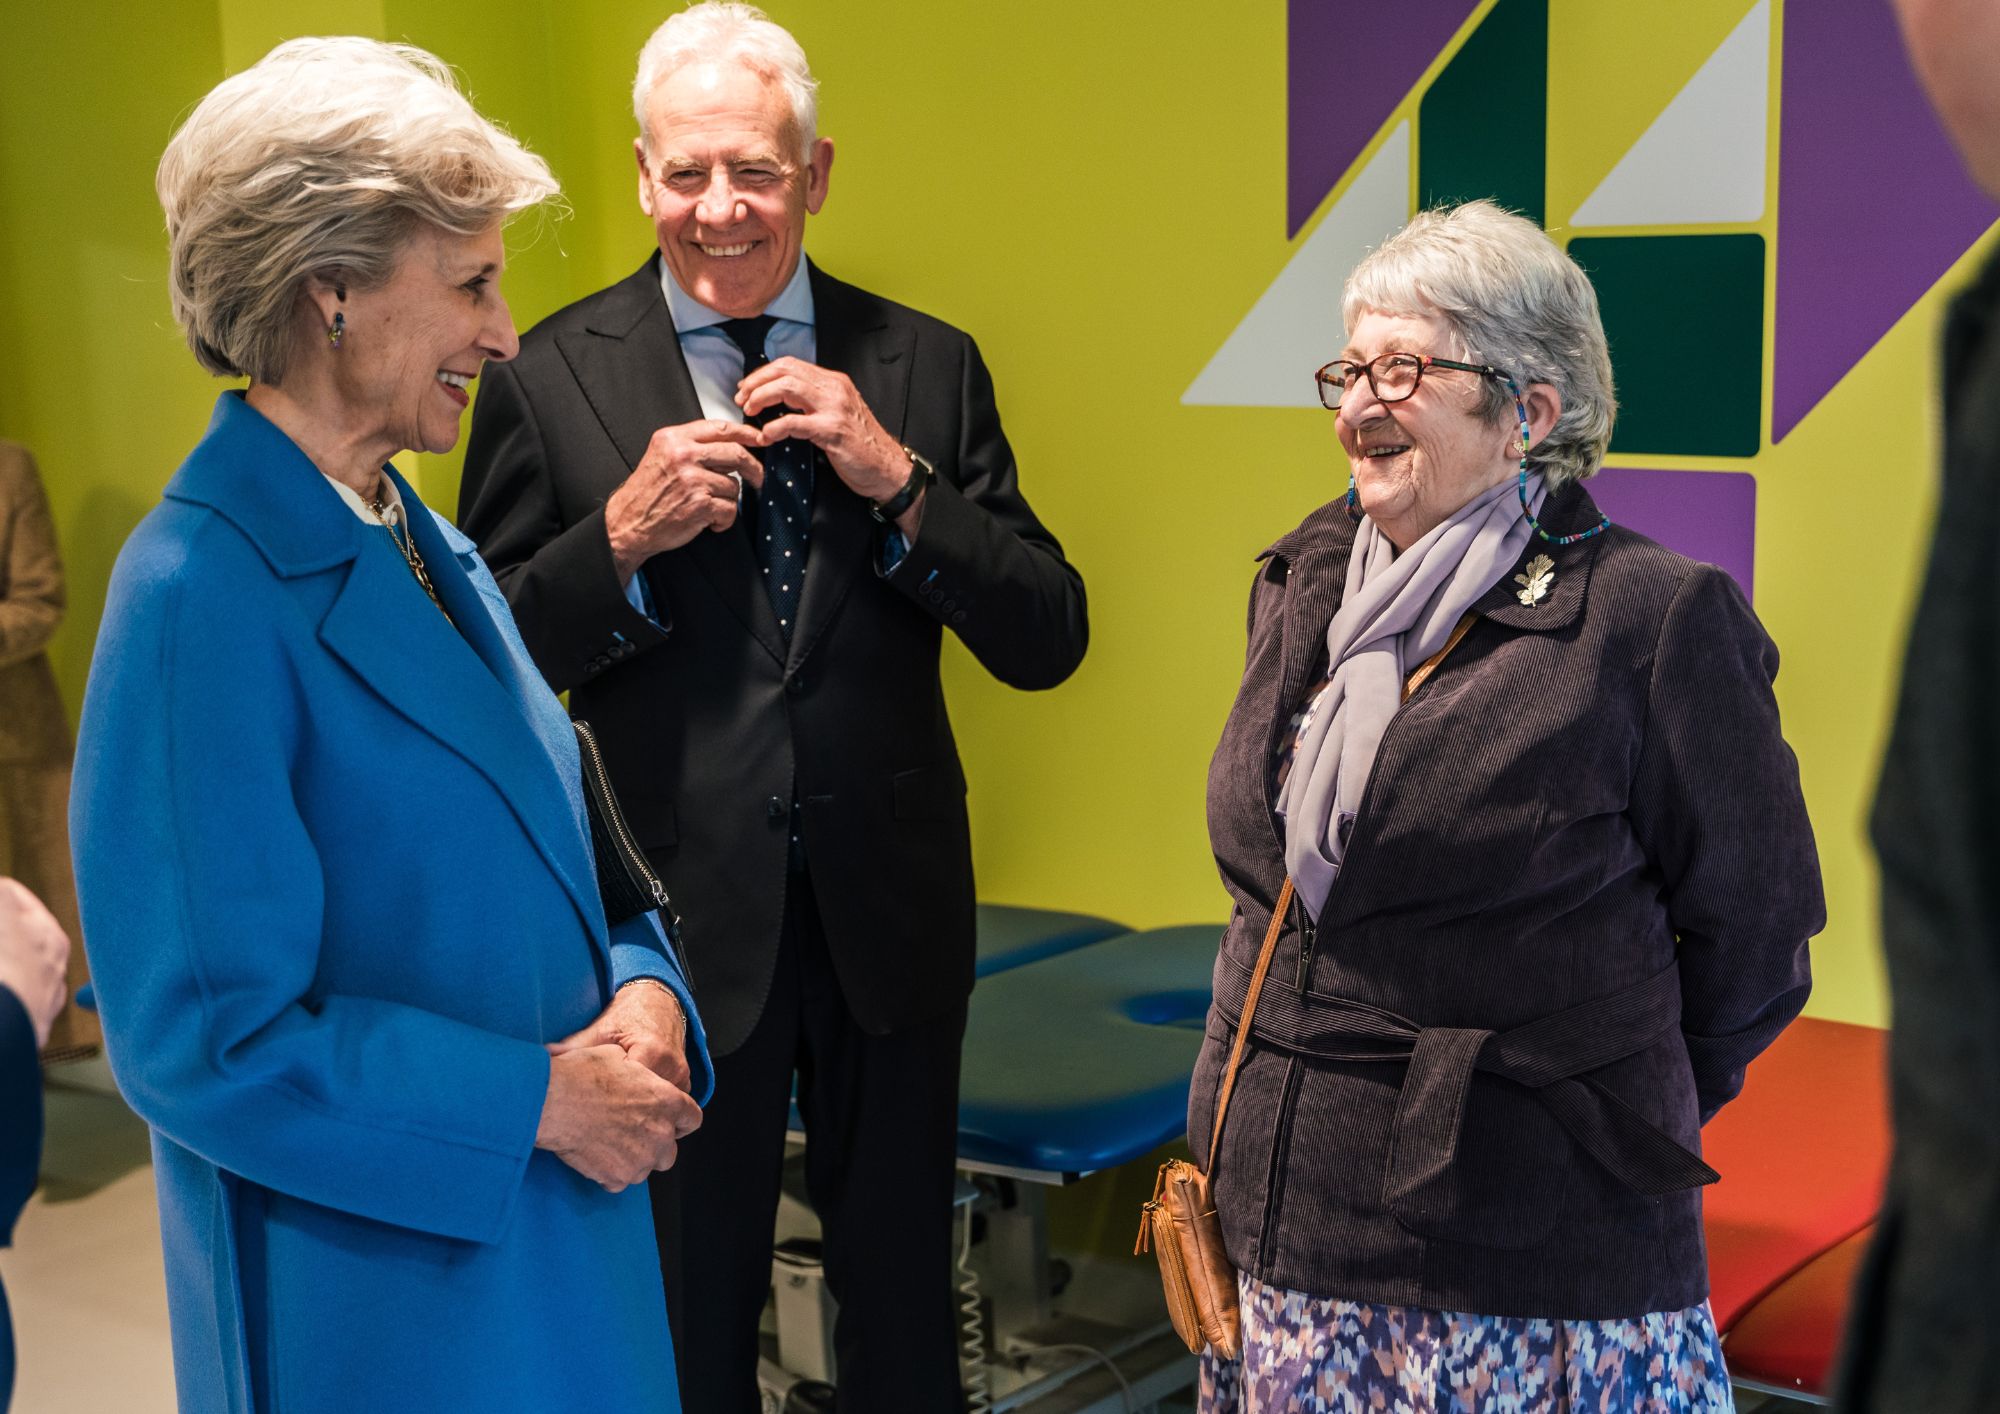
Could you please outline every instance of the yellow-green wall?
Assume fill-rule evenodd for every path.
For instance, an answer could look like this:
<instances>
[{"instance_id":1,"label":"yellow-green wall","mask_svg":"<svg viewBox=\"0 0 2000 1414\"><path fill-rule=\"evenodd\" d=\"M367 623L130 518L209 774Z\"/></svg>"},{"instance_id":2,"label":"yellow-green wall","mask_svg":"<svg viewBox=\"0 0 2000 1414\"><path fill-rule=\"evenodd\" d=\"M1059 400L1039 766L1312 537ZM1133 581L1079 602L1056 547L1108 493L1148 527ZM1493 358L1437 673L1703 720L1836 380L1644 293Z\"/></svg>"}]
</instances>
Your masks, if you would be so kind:
<instances>
[{"instance_id":1,"label":"yellow-green wall","mask_svg":"<svg viewBox=\"0 0 2000 1414\"><path fill-rule=\"evenodd\" d=\"M1206 760L1236 682L1251 555L1345 482L1329 418L1311 411L1183 407L1179 395L1297 247L1284 237L1285 10L1281 1L958 5L772 0L767 9L802 39L823 82L822 128L838 145L830 203L809 232L809 249L825 267L973 330L992 365L1028 492L1089 580L1094 644L1076 679L1050 695L1008 693L952 649L946 677L969 774L983 896L1003 901L1094 910L1140 925L1220 918L1224 902L1206 851L1201 801ZM342 30L412 40L458 65L477 102L552 162L574 214L518 233L507 287L522 325L632 270L651 238L633 198L628 85L638 44L671 7L639 0L492 0L474 8L432 0L63 4L13 0L0 16L10 75L0 86L0 432L35 448L49 483L72 575L72 614L53 651L74 710L115 551L200 432L217 385L197 371L170 323L152 166L179 117L217 80L288 36ZM1758 458L1757 606L1786 655L1779 693L1821 840L1832 919L1818 950L1818 1014L1874 1022L1885 1015L1875 940L1873 876L1861 831L1934 484L1935 428L1925 417L1941 295L1915 308L1794 434ZM1552 0L1550 210L1571 209L1747 6L1747 0L1686 0L1669 8ZM419 483L434 504L453 505L456 459L420 458ZM1727 467L1727 461L1653 458L1647 464Z\"/></svg>"}]
</instances>

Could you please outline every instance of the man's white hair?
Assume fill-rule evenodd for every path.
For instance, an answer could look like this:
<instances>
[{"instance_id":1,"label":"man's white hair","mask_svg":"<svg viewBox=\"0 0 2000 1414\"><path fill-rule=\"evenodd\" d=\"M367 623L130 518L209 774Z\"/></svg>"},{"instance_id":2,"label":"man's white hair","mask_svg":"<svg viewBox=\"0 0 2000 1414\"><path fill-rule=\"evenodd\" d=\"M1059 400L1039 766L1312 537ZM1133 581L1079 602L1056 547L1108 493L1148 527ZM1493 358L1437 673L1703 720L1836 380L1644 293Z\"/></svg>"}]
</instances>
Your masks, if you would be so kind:
<instances>
[{"instance_id":1,"label":"man's white hair","mask_svg":"<svg viewBox=\"0 0 2000 1414\"><path fill-rule=\"evenodd\" d=\"M799 137L799 161L808 164L817 136L817 83L803 50L794 37L753 5L730 0L703 0L662 23L641 49L633 92L633 106L643 152L652 158L648 106L652 93L669 75L692 63L737 63L781 86L790 104Z\"/></svg>"},{"instance_id":2,"label":"man's white hair","mask_svg":"<svg viewBox=\"0 0 2000 1414\"><path fill-rule=\"evenodd\" d=\"M1364 313L1442 320L1457 345L1450 355L1503 369L1524 391L1532 382L1552 385L1561 396L1561 413L1548 434L1530 456L1551 491L1597 471L1610 440L1616 409L1612 368L1595 291L1586 273L1535 224L1484 199L1425 211L1371 253L1351 272L1343 292L1342 315L1348 333ZM1499 383L1487 379L1481 412L1492 422L1514 419L1512 396Z\"/></svg>"}]
</instances>

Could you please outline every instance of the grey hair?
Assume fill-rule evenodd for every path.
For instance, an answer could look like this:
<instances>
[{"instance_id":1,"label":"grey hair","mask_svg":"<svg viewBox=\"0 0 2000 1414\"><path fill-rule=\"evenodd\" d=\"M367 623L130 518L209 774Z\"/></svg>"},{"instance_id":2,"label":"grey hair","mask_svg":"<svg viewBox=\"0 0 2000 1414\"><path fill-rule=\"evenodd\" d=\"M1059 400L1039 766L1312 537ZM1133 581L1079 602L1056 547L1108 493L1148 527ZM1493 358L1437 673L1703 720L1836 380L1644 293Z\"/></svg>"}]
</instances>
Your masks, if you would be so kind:
<instances>
[{"instance_id":1,"label":"grey hair","mask_svg":"<svg viewBox=\"0 0 2000 1414\"><path fill-rule=\"evenodd\" d=\"M1561 415L1530 456L1551 491L1597 472L1609 443L1617 409L1613 373L1595 291L1586 273L1534 223L1485 199L1423 211L1364 259L1347 278L1342 300L1343 323L1350 332L1363 313L1442 320L1458 345L1454 356L1503 369L1525 390L1532 382L1552 385L1561 396ZM1514 417L1513 398L1504 385L1486 378L1480 415L1495 423Z\"/></svg>"},{"instance_id":2,"label":"grey hair","mask_svg":"<svg viewBox=\"0 0 2000 1414\"><path fill-rule=\"evenodd\" d=\"M800 138L799 161L809 164L817 135L817 83L798 40L754 6L734 0L704 0L661 23L640 51L632 104L646 158L653 157L647 109L653 90L674 72L691 63L735 61L781 87L789 101Z\"/></svg>"},{"instance_id":3,"label":"grey hair","mask_svg":"<svg viewBox=\"0 0 2000 1414\"><path fill-rule=\"evenodd\" d=\"M296 39L279 45L252 67L221 82L201 101L171 140L157 169L156 189L167 220L172 308L197 359L214 374L279 384L295 351L297 294L309 275L332 275L366 290L390 279L410 237L425 224L461 236L478 235L506 217L554 197L560 188L544 162L473 109L445 64L421 48L354 37Z\"/></svg>"}]
</instances>

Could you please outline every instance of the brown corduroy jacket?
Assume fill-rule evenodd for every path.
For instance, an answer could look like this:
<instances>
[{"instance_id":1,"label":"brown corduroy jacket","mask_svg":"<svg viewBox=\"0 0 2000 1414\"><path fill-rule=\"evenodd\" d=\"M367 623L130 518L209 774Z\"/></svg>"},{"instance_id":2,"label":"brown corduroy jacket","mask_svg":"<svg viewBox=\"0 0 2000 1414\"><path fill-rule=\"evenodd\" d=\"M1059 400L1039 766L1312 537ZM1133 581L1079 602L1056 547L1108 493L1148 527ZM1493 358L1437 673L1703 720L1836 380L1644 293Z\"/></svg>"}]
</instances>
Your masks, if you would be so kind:
<instances>
[{"instance_id":1,"label":"brown corduroy jacket","mask_svg":"<svg viewBox=\"0 0 2000 1414\"><path fill-rule=\"evenodd\" d=\"M1772 686L1778 654L1732 579L1619 527L1565 547L1532 540L1521 562L1546 553L1555 564L1545 597L1525 605L1511 573L1476 605L1472 630L1391 720L1334 886L1316 928L1286 927L1258 1009L1217 1159L1215 1187L1229 1255L1259 1282L1321 1296L1508 1316L1615 1319L1696 1305L1708 1291L1700 1212L1700 1124L1738 1091L1746 1064L1800 1011L1810 988L1806 943L1825 923L1819 868L1793 755L1782 738ZM1270 810L1271 750L1323 661L1325 632L1343 588L1356 521L1337 500L1266 550L1251 595L1247 668L1209 774L1212 847L1235 906L1215 970L1215 999L1190 1103L1190 1144L1205 1154L1218 1079L1284 869L1279 822ZM1595 503L1575 484L1551 497L1542 521L1557 536L1597 523Z\"/></svg>"}]
</instances>

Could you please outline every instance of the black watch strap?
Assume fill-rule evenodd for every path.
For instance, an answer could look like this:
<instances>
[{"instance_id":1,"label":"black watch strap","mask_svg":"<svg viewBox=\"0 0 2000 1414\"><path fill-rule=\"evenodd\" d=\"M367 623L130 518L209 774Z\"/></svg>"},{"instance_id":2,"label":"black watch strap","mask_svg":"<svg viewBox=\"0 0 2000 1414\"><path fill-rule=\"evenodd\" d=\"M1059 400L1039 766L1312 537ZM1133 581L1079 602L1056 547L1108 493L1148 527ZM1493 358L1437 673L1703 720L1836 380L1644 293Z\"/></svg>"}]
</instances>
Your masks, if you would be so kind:
<instances>
[{"instance_id":1,"label":"black watch strap","mask_svg":"<svg viewBox=\"0 0 2000 1414\"><path fill-rule=\"evenodd\" d=\"M886 501L870 503L870 512L874 519L885 524L893 522L910 508L935 479L935 469L927 459L907 446L902 446L912 465L911 475L900 491Z\"/></svg>"}]
</instances>

